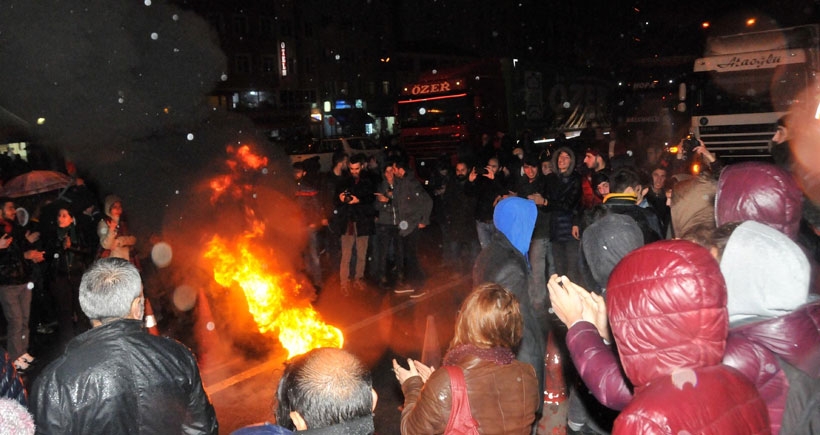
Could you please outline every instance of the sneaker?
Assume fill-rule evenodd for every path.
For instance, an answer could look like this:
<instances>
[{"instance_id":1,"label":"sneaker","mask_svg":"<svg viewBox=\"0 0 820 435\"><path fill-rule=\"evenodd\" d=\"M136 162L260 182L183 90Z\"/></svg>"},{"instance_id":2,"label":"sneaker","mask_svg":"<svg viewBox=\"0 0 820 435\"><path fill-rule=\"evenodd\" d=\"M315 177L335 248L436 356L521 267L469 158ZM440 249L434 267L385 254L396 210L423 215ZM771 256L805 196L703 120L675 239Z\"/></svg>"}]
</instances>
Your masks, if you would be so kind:
<instances>
[{"instance_id":1,"label":"sneaker","mask_svg":"<svg viewBox=\"0 0 820 435\"><path fill-rule=\"evenodd\" d=\"M401 283L396 285L396 289L394 291L395 294L406 294L415 292L415 289L403 283Z\"/></svg>"},{"instance_id":2,"label":"sneaker","mask_svg":"<svg viewBox=\"0 0 820 435\"><path fill-rule=\"evenodd\" d=\"M426 291L422 290L421 291L415 292L409 296L411 297L409 298L417 299L415 298L420 298L426 295Z\"/></svg>"},{"instance_id":3,"label":"sneaker","mask_svg":"<svg viewBox=\"0 0 820 435\"><path fill-rule=\"evenodd\" d=\"M350 293L350 284L349 282L345 282L341 284L341 292L343 296L348 296Z\"/></svg>"},{"instance_id":4,"label":"sneaker","mask_svg":"<svg viewBox=\"0 0 820 435\"><path fill-rule=\"evenodd\" d=\"M363 279L357 279L353 281L353 288L358 291L363 291L366 289L366 285Z\"/></svg>"},{"instance_id":5,"label":"sneaker","mask_svg":"<svg viewBox=\"0 0 820 435\"><path fill-rule=\"evenodd\" d=\"M46 324L39 323L36 328L36 332L40 334L46 335L54 333L54 328Z\"/></svg>"}]
</instances>

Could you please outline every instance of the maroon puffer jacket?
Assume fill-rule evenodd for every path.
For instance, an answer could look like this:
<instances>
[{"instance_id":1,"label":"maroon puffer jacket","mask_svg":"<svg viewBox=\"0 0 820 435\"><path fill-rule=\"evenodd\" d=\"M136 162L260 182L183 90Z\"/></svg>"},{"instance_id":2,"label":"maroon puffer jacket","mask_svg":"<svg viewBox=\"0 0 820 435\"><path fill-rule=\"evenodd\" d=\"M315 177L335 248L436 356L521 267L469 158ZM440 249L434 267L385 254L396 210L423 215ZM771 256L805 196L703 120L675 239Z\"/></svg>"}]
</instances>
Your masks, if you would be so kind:
<instances>
[{"instance_id":1,"label":"maroon puffer jacket","mask_svg":"<svg viewBox=\"0 0 820 435\"><path fill-rule=\"evenodd\" d=\"M802 192L792 176L785 170L773 164L762 162L745 162L727 166L721 173L717 186L715 210L716 223L719 226L729 222L752 220L765 224L778 230L794 240L798 234L802 211Z\"/></svg>"},{"instance_id":2,"label":"maroon puffer jacket","mask_svg":"<svg viewBox=\"0 0 820 435\"><path fill-rule=\"evenodd\" d=\"M615 267L608 284L608 312L612 331L619 350L623 368L635 388L635 397L616 419L613 434L660 433L725 433L762 434L770 431L765 404L751 383L735 369L721 365L728 331L727 296L724 281L717 263L706 249L688 241L672 240L653 243L630 253Z\"/></svg>"},{"instance_id":3,"label":"maroon puffer jacket","mask_svg":"<svg viewBox=\"0 0 820 435\"><path fill-rule=\"evenodd\" d=\"M789 384L779 362L778 357L814 378L820 377L820 302L812 302L789 314L733 328L731 329L723 363L737 369L753 381L767 405L773 433L779 433L788 394Z\"/></svg>"}]
</instances>

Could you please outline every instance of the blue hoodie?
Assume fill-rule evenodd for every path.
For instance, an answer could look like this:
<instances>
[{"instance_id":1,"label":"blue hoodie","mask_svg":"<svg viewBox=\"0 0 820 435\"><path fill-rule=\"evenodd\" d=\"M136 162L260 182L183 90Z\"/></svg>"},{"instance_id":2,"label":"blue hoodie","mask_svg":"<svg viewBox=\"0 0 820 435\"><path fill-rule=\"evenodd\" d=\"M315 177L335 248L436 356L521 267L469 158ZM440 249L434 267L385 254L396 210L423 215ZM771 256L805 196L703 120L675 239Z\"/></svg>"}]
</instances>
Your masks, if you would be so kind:
<instances>
[{"instance_id":1,"label":"blue hoodie","mask_svg":"<svg viewBox=\"0 0 820 435\"><path fill-rule=\"evenodd\" d=\"M508 197L499 202L495 208L493 218L495 226L524 257L528 259L528 252L537 216L537 208L533 201L517 197Z\"/></svg>"}]
</instances>

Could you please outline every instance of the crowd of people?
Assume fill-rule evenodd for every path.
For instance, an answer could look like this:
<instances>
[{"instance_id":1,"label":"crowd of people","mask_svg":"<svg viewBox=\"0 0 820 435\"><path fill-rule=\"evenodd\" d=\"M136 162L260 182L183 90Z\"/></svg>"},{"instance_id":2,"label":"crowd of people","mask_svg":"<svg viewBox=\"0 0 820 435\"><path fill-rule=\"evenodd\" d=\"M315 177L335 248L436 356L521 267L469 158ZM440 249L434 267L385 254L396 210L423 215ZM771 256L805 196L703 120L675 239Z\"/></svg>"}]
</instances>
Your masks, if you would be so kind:
<instances>
[{"instance_id":1,"label":"crowd of people","mask_svg":"<svg viewBox=\"0 0 820 435\"><path fill-rule=\"evenodd\" d=\"M454 270L471 270L473 288L454 313L455 331L440 368L430 367L416 360L393 361L393 370L406 399L400 411L401 433L534 433L543 414L547 344L552 338L562 343L569 398L566 425L569 433L818 433L820 427L820 307L817 276L820 248L820 208L805 197L790 171L789 150L780 148L777 161L723 164L703 145L667 156L652 151L639 163L621 147L608 142L560 143L539 149L528 143L517 147L502 135L471 153L458 154L454 165L440 160L431 179L422 185L405 155L390 152L383 162L360 155L337 155L328 174L312 174L301 164L294 164L295 200L302 209L310 237L303 255L306 274L319 290L328 281L326 267L336 265L342 295L373 285L413 297L423 293L427 277L418 256L420 231L435 224L441 232L442 257ZM14 200L2 197L4 234L0 238L0 298L8 326L7 351L0 375L0 418L22 406L32 413L24 429L45 433L192 433L217 434L217 417L202 384L195 355L177 341L151 334L135 239L123 216L123 200L111 195L97 208L75 196L45 204L25 223ZM278 382L272 421L239 429L236 435L307 433L373 434L376 396L369 371L356 356L342 349L315 349L288 361ZM31 299L38 287L50 293L63 353L42 370L28 392L19 378L36 360L28 351ZM701 160L701 174L688 172L692 159ZM777 137L787 141L786 122ZM323 249L333 260L322 264Z\"/></svg>"},{"instance_id":2,"label":"crowd of people","mask_svg":"<svg viewBox=\"0 0 820 435\"><path fill-rule=\"evenodd\" d=\"M790 169L787 120L781 120L773 142L774 162L724 163L701 142L688 148L679 143L675 154L651 146L639 159L624 147L601 141L585 142L581 152L572 140L542 148L487 138L476 153L460 154L454 165L441 161L426 186L433 200L432 219L441 232L442 259L456 270L471 268L475 288L456 315L456 332L443 365L461 367L477 433L526 433L541 416L542 404L522 406L527 415L505 411L503 396L519 404L530 403L516 383L502 382L488 389L485 376L502 376L514 360L532 367L532 372L516 376L543 388L546 339L551 335L563 343L570 375L567 426L571 433L653 433L654 427L694 433L814 433L820 430L820 286L818 282L820 208L805 196ZM461 376L411 360L393 365L405 395L401 433L445 433L453 427ZM467 331L459 328L488 328L495 325L492 313L470 314L476 298L489 291L487 282L509 292L518 304L504 331ZM374 184L392 188L395 168L375 171ZM371 216L377 226L395 224L395 214L378 212ZM385 242L373 251L382 255L392 242ZM383 258L373 270L386 271ZM495 295L497 307L508 306ZM515 385L515 394L504 389Z\"/></svg>"}]
</instances>

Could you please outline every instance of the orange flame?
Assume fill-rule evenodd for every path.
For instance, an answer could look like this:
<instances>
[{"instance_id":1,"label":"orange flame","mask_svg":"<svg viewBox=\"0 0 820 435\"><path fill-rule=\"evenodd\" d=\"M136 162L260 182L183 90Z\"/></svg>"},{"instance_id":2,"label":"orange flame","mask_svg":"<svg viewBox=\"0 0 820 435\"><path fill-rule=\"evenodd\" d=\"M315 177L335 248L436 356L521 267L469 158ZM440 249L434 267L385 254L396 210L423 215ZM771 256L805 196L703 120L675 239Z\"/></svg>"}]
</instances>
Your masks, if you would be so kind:
<instances>
[{"instance_id":1,"label":"orange flame","mask_svg":"<svg viewBox=\"0 0 820 435\"><path fill-rule=\"evenodd\" d=\"M213 236L207 244L204 258L212 262L215 282L229 289L237 285L243 291L252 315L260 333L278 333L279 341L288 353L288 359L318 347L342 347L344 338L340 330L333 326L325 324L307 300L300 295L302 287L290 273L276 271L272 253L260 248L253 243L265 234L265 225L256 218L252 209L246 209L246 218L252 228L230 241L218 235ZM242 161L228 160L228 166L235 170L238 165L259 168L267 164L267 158L252 154L246 145L237 150L228 147L228 152ZM220 176L209 183L217 198L238 181L236 176ZM249 190L244 186L233 186L234 193Z\"/></svg>"},{"instance_id":2,"label":"orange flame","mask_svg":"<svg viewBox=\"0 0 820 435\"><path fill-rule=\"evenodd\" d=\"M252 241L258 236L259 224L253 231L249 231L232 243L217 235L208 242L204 257L213 262L214 276L216 282L225 287L236 285L243 290L251 313L260 333L277 332L280 343L288 352L288 358L301 354L318 347L341 347L343 343L343 336L340 330L321 321L320 317L305 299L300 299L301 285L288 273L275 274L270 272L261 255L252 248ZM229 247L235 246L234 251Z\"/></svg>"}]
</instances>

